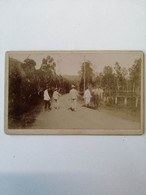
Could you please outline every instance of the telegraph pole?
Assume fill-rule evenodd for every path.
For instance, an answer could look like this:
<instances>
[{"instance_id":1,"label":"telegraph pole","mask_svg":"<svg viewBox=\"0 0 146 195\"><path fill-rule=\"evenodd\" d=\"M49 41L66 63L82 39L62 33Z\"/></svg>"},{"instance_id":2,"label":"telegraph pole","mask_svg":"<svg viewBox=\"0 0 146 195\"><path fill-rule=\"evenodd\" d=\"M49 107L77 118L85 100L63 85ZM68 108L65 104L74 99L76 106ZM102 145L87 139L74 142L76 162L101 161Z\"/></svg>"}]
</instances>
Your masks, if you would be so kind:
<instances>
[{"instance_id":1,"label":"telegraph pole","mask_svg":"<svg viewBox=\"0 0 146 195\"><path fill-rule=\"evenodd\" d=\"M85 91L85 70L86 72L85 67L85 55L84 58L84 93Z\"/></svg>"}]
</instances>

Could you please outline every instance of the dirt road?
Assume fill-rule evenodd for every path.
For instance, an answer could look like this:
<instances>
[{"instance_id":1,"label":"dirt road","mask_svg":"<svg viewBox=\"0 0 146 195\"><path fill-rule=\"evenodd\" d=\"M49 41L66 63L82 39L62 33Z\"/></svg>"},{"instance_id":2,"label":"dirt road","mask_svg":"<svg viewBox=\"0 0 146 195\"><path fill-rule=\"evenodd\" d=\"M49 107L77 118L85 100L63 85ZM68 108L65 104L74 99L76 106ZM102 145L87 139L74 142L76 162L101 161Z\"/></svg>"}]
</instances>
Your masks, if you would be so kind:
<instances>
[{"instance_id":1,"label":"dirt road","mask_svg":"<svg viewBox=\"0 0 146 195\"><path fill-rule=\"evenodd\" d=\"M126 119L126 117L120 116L113 111L110 111L101 109L100 112L97 110L90 109L82 106L82 103L80 102L77 103L77 110L72 112L69 108L70 106L69 95L67 94L60 97L60 109L56 110L54 106L52 101L52 110L50 111L45 111L43 107L41 111L36 118L35 122L32 124L31 128L36 129L70 129L68 128L77 129L85 128L88 129L124 129L136 129L140 128L140 123L136 121L132 120Z\"/></svg>"}]
</instances>

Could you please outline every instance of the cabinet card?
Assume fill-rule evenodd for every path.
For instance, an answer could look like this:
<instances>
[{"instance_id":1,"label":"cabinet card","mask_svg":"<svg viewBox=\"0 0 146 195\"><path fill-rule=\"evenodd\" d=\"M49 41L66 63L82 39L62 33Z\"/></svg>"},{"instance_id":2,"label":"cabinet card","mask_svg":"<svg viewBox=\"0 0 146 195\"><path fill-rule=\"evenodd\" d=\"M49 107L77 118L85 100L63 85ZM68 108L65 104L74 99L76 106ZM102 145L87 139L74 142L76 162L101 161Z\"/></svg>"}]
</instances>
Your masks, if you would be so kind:
<instances>
[{"instance_id":1,"label":"cabinet card","mask_svg":"<svg viewBox=\"0 0 146 195\"><path fill-rule=\"evenodd\" d=\"M143 134L144 130L144 55L142 51L10 51L6 52L5 77L5 132L8 134L27 134L74 135L128 135L133 134L137 135Z\"/></svg>"}]
</instances>

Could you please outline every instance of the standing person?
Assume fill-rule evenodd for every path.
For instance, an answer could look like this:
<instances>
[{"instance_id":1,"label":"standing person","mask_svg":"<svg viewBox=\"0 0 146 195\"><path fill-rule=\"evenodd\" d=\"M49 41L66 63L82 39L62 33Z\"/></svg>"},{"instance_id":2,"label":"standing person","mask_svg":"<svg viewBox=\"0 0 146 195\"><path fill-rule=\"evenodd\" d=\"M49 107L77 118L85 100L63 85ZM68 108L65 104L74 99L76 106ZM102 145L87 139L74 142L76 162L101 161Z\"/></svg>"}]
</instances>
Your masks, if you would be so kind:
<instances>
[{"instance_id":1,"label":"standing person","mask_svg":"<svg viewBox=\"0 0 146 195\"><path fill-rule=\"evenodd\" d=\"M100 100L103 100L103 96L104 92L102 88L100 86L99 90L100 88Z\"/></svg>"},{"instance_id":2,"label":"standing person","mask_svg":"<svg viewBox=\"0 0 146 195\"><path fill-rule=\"evenodd\" d=\"M55 90L53 93L53 98L55 102L55 109L59 109L59 98L61 95L58 91L56 87Z\"/></svg>"},{"instance_id":3,"label":"standing person","mask_svg":"<svg viewBox=\"0 0 146 195\"><path fill-rule=\"evenodd\" d=\"M95 93L95 89L96 88L92 89L91 95L92 95L91 101L93 105L94 110L95 108L96 97Z\"/></svg>"},{"instance_id":4,"label":"standing person","mask_svg":"<svg viewBox=\"0 0 146 195\"><path fill-rule=\"evenodd\" d=\"M94 88L93 97L94 109L97 109L99 104L99 89L97 87L95 90Z\"/></svg>"},{"instance_id":5,"label":"standing person","mask_svg":"<svg viewBox=\"0 0 146 195\"><path fill-rule=\"evenodd\" d=\"M72 87L69 94L70 94L71 104L71 110L73 111L77 110L76 109L77 95L78 95L77 90L76 90L74 85L72 85Z\"/></svg>"},{"instance_id":6,"label":"standing person","mask_svg":"<svg viewBox=\"0 0 146 195\"><path fill-rule=\"evenodd\" d=\"M84 93L84 96L83 97L85 101L85 105L88 107L89 107L91 98L92 97L89 89L88 90L88 86Z\"/></svg>"},{"instance_id":7,"label":"standing person","mask_svg":"<svg viewBox=\"0 0 146 195\"><path fill-rule=\"evenodd\" d=\"M99 86L95 89L94 93L95 97L95 103L94 101L95 109L99 109L100 103L103 97L103 88L102 90Z\"/></svg>"},{"instance_id":8,"label":"standing person","mask_svg":"<svg viewBox=\"0 0 146 195\"><path fill-rule=\"evenodd\" d=\"M47 84L46 89L44 92L44 98L45 110L49 109L50 110L51 110L51 106L50 108L51 105L50 100L51 100L48 92L48 88L49 90L48 86Z\"/></svg>"},{"instance_id":9,"label":"standing person","mask_svg":"<svg viewBox=\"0 0 146 195\"><path fill-rule=\"evenodd\" d=\"M52 99L53 93L52 87L51 89L49 86L48 91L49 94L51 100Z\"/></svg>"}]
</instances>

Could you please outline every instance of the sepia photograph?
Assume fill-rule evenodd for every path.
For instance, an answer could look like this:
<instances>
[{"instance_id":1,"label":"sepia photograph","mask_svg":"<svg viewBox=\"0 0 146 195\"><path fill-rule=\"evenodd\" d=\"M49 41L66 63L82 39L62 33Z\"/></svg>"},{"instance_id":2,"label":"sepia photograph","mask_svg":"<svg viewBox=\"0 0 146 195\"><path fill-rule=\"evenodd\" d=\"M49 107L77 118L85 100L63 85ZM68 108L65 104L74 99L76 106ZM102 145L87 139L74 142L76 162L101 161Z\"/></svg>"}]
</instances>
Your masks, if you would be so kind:
<instances>
[{"instance_id":1,"label":"sepia photograph","mask_svg":"<svg viewBox=\"0 0 146 195\"><path fill-rule=\"evenodd\" d=\"M144 133L144 57L142 51L11 51L6 52L5 81L5 133L10 134L38 134L79 135L139 135Z\"/></svg>"}]
</instances>

